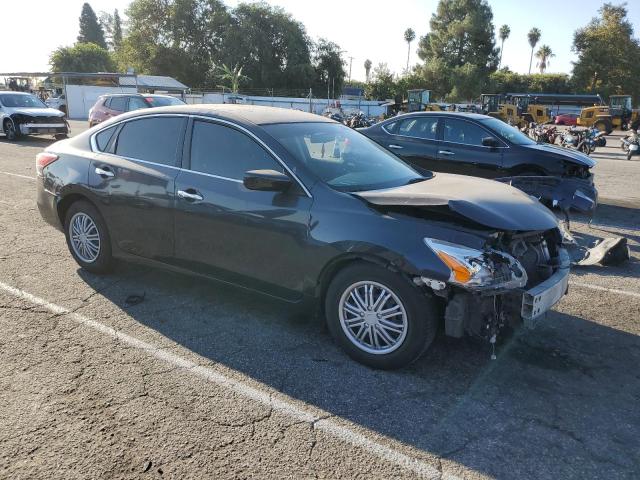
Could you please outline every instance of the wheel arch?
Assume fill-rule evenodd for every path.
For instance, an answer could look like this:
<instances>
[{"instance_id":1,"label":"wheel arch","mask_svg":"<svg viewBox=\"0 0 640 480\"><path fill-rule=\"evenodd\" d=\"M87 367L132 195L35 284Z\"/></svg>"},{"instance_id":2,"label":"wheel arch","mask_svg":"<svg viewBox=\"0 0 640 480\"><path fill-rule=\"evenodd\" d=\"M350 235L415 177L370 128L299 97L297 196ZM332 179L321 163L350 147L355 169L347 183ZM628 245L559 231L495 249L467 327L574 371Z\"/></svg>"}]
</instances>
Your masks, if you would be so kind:
<instances>
[{"instance_id":1,"label":"wheel arch","mask_svg":"<svg viewBox=\"0 0 640 480\"><path fill-rule=\"evenodd\" d=\"M331 282L339 272L350 266L357 264L370 264L379 266L401 274L411 284L409 276L400 269L394 266L393 262L381 256L357 252L359 253L346 253L333 259L322 269L315 287L314 296L318 301L322 310L324 310L324 302L327 291Z\"/></svg>"},{"instance_id":2,"label":"wheel arch","mask_svg":"<svg viewBox=\"0 0 640 480\"><path fill-rule=\"evenodd\" d=\"M73 204L79 201L85 201L89 203L101 213L101 210L95 202L91 200L88 196L80 192L75 191L69 193L61 198L58 202L56 206L58 217L64 229L66 213L71 206Z\"/></svg>"}]
</instances>

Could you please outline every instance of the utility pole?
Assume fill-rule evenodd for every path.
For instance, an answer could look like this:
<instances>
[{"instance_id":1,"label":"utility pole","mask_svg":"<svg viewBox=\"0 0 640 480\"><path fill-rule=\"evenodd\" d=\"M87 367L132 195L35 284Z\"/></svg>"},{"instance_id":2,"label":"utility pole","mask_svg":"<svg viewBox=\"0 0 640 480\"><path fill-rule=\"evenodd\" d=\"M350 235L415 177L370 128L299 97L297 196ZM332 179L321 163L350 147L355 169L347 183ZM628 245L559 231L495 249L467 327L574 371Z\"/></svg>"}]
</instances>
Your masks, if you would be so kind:
<instances>
[{"instance_id":1,"label":"utility pole","mask_svg":"<svg viewBox=\"0 0 640 480\"><path fill-rule=\"evenodd\" d=\"M354 57L353 56L349 56L351 57L347 57L350 59L349 70L349 75L348 80L350 85L351 79L352 65L352 61Z\"/></svg>"}]
</instances>

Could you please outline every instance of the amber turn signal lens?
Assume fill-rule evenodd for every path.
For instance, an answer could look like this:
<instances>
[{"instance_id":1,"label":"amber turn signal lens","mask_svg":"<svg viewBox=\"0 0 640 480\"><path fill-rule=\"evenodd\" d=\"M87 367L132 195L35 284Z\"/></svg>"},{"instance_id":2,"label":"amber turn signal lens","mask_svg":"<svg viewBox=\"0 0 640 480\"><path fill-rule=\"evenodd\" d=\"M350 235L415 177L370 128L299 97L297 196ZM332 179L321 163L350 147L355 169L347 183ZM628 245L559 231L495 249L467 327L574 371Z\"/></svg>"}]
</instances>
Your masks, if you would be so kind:
<instances>
[{"instance_id":1,"label":"amber turn signal lens","mask_svg":"<svg viewBox=\"0 0 640 480\"><path fill-rule=\"evenodd\" d=\"M453 277L457 282L462 283L466 283L470 281L472 277L472 272L468 270L469 269L456 259L450 255L441 251L437 251L436 253L439 258L452 270Z\"/></svg>"}]
</instances>

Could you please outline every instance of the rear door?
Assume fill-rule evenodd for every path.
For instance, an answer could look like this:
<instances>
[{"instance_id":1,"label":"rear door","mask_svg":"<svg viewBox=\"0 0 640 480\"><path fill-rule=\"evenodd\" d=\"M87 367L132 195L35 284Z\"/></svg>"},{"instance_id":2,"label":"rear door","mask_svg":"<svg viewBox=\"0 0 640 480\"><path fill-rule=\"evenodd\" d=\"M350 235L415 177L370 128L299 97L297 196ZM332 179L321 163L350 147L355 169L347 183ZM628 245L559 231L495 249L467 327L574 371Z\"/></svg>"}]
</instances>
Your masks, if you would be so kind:
<instances>
[{"instance_id":1,"label":"rear door","mask_svg":"<svg viewBox=\"0 0 640 480\"><path fill-rule=\"evenodd\" d=\"M247 285L290 300L298 299L302 293L305 274L304 247L307 241L311 199L302 189L295 188L288 192L251 191L245 188L243 182L245 171L267 169L286 172L278 160L248 133L228 124L196 119L193 123L185 148L188 154L175 183L176 199L175 230L176 234L176 261L180 266L230 282Z\"/></svg>"},{"instance_id":2,"label":"rear door","mask_svg":"<svg viewBox=\"0 0 640 480\"><path fill-rule=\"evenodd\" d=\"M100 207L105 217L113 243L124 252L143 257L164 261L174 253L173 213L174 199L174 183L180 161L187 117L165 115L134 119L102 131L94 137L94 149L98 150L90 167L90 186L100 198Z\"/></svg>"},{"instance_id":3,"label":"rear door","mask_svg":"<svg viewBox=\"0 0 640 480\"><path fill-rule=\"evenodd\" d=\"M502 157L504 149L508 147L488 130L469 120L465 119L447 117L442 120L442 140L439 144L437 153L439 162L446 166L446 171L453 173L490 178L495 178L503 176L503 161ZM494 137L500 146L496 147L482 146L482 140L487 137Z\"/></svg>"}]
</instances>

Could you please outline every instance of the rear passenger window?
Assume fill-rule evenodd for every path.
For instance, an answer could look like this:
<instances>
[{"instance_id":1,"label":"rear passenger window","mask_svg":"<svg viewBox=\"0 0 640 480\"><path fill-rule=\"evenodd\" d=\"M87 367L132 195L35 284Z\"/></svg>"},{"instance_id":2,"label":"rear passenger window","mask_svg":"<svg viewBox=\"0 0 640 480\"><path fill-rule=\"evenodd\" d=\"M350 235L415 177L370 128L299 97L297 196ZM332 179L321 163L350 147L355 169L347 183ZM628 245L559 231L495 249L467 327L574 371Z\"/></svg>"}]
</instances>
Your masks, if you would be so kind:
<instances>
[{"instance_id":1,"label":"rear passenger window","mask_svg":"<svg viewBox=\"0 0 640 480\"><path fill-rule=\"evenodd\" d=\"M172 166L176 165L180 137L186 120L181 117L154 117L134 120L125 123L117 138L115 153L121 156Z\"/></svg>"},{"instance_id":2,"label":"rear passenger window","mask_svg":"<svg viewBox=\"0 0 640 480\"><path fill-rule=\"evenodd\" d=\"M113 126L102 131L95 135L95 139L98 150L102 152L105 151L108 144L116 130L116 126Z\"/></svg>"},{"instance_id":3,"label":"rear passenger window","mask_svg":"<svg viewBox=\"0 0 640 480\"><path fill-rule=\"evenodd\" d=\"M416 117L418 118L409 119L402 121L398 130L398 134L422 139L435 140L437 136L438 118L436 117Z\"/></svg>"},{"instance_id":4,"label":"rear passenger window","mask_svg":"<svg viewBox=\"0 0 640 480\"><path fill-rule=\"evenodd\" d=\"M237 180L242 180L246 171L252 170L267 169L283 172L281 165L268 154L260 145L247 135L232 128L212 123L196 121L193 126L191 149L191 170Z\"/></svg>"},{"instance_id":5,"label":"rear passenger window","mask_svg":"<svg viewBox=\"0 0 640 480\"><path fill-rule=\"evenodd\" d=\"M127 98L128 97L112 97L109 106L109 108L114 110L123 112L126 110Z\"/></svg>"}]
</instances>

